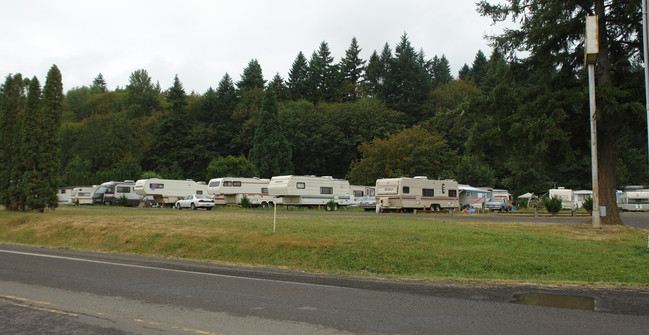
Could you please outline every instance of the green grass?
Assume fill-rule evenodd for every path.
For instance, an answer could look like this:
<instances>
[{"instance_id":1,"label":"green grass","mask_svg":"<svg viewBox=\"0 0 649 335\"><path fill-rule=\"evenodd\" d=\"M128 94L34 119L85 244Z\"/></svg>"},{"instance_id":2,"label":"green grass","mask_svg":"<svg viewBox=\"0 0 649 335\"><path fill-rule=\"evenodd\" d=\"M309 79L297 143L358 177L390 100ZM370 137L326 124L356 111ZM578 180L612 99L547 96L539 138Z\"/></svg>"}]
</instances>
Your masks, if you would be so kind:
<instances>
[{"instance_id":1,"label":"green grass","mask_svg":"<svg viewBox=\"0 0 649 335\"><path fill-rule=\"evenodd\" d=\"M333 214L313 215L308 211L293 213L278 211L277 232L273 233L272 210L246 211L219 208L213 211L179 211L168 209L149 210L102 208L60 208L53 212L39 213L24 213L0 211L0 241L50 247L182 258L227 263L278 267L313 272L355 276L424 279L467 279L517 281L552 283L603 284L649 286L649 253L647 249L647 231L628 227L606 227L600 230L592 229L589 224L560 224L473 222L466 220L446 222L443 216L434 215L408 216L359 216L357 211L346 211Z\"/></svg>"}]
</instances>

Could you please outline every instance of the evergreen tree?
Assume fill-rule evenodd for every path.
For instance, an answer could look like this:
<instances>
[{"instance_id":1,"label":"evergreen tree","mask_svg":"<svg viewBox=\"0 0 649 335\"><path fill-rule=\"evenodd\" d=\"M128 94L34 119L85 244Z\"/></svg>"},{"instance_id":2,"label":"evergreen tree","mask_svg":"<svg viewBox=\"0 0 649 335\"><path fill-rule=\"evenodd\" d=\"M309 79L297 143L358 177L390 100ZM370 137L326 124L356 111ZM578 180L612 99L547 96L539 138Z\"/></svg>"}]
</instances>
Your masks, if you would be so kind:
<instances>
[{"instance_id":1,"label":"evergreen tree","mask_svg":"<svg viewBox=\"0 0 649 335\"><path fill-rule=\"evenodd\" d=\"M453 78L451 74L450 65L448 60L443 54L441 58L438 58L436 55L433 59L432 64L432 87L433 89L440 85L448 84Z\"/></svg>"},{"instance_id":2,"label":"evergreen tree","mask_svg":"<svg viewBox=\"0 0 649 335\"><path fill-rule=\"evenodd\" d=\"M23 207L23 202L20 200L22 192L17 192L18 189L17 184L22 177L23 169L23 160L20 156L22 114L25 103L25 88L23 79L21 74L7 75L5 82L0 88L0 160L3 164L0 164L0 203L7 209L11 209L15 210Z\"/></svg>"},{"instance_id":3,"label":"evergreen tree","mask_svg":"<svg viewBox=\"0 0 649 335\"><path fill-rule=\"evenodd\" d=\"M23 174L20 178L21 182L20 189L23 193L24 205L28 208L42 211L48 206L48 202L51 198L52 189L48 182L48 177L46 173L47 158L44 146L41 146L41 142L47 143L47 134L42 128L46 125L43 119L46 116L43 107L41 99L41 88L38 80L35 76L30 82L27 97L27 101L23 115L22 130L21 156L24 163L24 169ZM56 184L54 187L54 198L56 198Z\"/></svg>"},{"instance_id":4,"label":"evergreen tree","mask_svg":"<svg viewBox=\"0 0 649 335\"><path fill-rule=\"evenodd\" d=\"M308 99L309 97L307 79L308 81L308 63L306 58L302 52L300 51L295 59L289 72L289 76L287 85L290 92L291 99L296 101L302 99Z\"/></svg>"},{"instance_id":5,"label":"evergreen tree","mask_svg":"<svg viewBox=\"0 0 649 335\"><path fill-rule=\"evenodd\" d=\"M476 55L472 64L471 71L471 76L475 81L478 87L482 88L484 78L486 77L487 69L487 65L488 61L484 53L480 49L476 54Z\"/></svg>"},{"instance_id":6,"label":"evergreen tree","mask_svg":"<svg viewBox=\"0 0 649 335\"><path fill-rule=\"evenodd\" d=\"M266 82L263 78L262 69L260 64L256 59L252 59L244 70L240 81L236 84L239 91L239 95L246 91L256 88L264 88Z\"/></svg>"},{"instance_id":7,"label":"evergreen tree","mask_svg":"<svg viewBox=\"0 0 649 335\"><path fill-rule=\"evenodd\" d=\"M281 77L278 72L273 78L269 84L269 86L273 86L273 88L276 93L278 102L282 102L287 101L290 99L290 93L287 86L284 81L282 77Z\"/></svg>"},{"instance_id":8,"label":"evergreen tree","mask_svg":"<svg viewBox=\"0 0 649 335\"><path fill-rule=\"evenodd\" d=\"M218 109L219 121L222 122L229 117L236 107L238 100L237 92L232 79L227 72L220 81L216 91L218 99Z\"/></svg>"},{"instance_id":9,"label":"evergreen tree","mask_svg":"<svg viewBox=\"0 0 649 335\"><path fill-rule=\"evenodd\" d=\"M44 148L43 153L43 176L46 189L44 191L42 196L47 200L49 209L58 207L58 199L56 194L61 168L61 149L59 136L65 96L63 91L62 76L57 66L53 65L48 72L42 94L43 112L43 124L42 129L44 137L41 144Z\"/></svg>"},{"instance_id":10,"label":"evergreen tree","mask_svg":"<svg viewBox=\"0 0 649 335\"><path fill-rule=\"evenodd\" d=\"M345 57L341 59L339 67L340 69L343 82L342 84L343 98L346 101L355 101L359 99L359 86L362 80L362 73L363 75L365 61L359 57L361 50L357 43L357 39L354 37L351 42L350 46L345 53Z\"/></svg>"},{"instance_id":11,"label":"evergreen tree","mask_svg":"<svg viewBox=\"0 0 649 335\"><path fill-rule=\"evenodd\" d=\"M152 112L160 109L160 99L159 101L160 90L159 83L155 85L152 84L152 80L147 71L142 69L133 72L129 78L129 83L126 87L128 108L129 114L131 118L135 118L143 116L149 116Z\"/></svg>"},{"instance_id":12,"label":"evergreen tree","mask_svg":"<svg viewBox=\"0 0 649 335\"><path fill-rule=\"evenodd\" d=\"M98 92L106 92L107 90L107 86L102 74L100 72L97 77L94 78L93 83L91 87L94 90Z\"/></svg>"},{"instance_id":13,"label":"evergreen tree","mask_svg":"<svg viewBox=\"0 0 649 335\"><path fill-rule=\"evenodd\" d=\"M384 66L380 59L380 57L375 50L370 57L368 61L368 65L365 69L364 80L364 94L369 97L380 97L380 94L383 83L385 72Z\"/></svg>"},{"instance_id":14,"label":"evergreen tree","mask_svg":"<svg viewBox=\"0 0 649 335\"><path fill-rule=\"evenodd\" d=\"M268 178L279 175L289 174L293 171L292 162L292 153L288 142L281 129L279 121L277 99L273 87L269 87L265 93L260 114L257 123L254 135L253 145L249 155L249 159L256 167L261 177Z\"/></svg>"},{"instance_id":15,"label":"evergreen tree","mask_svg":"<svg viewBox=\"0 0 649 335\"><path fill-rule=\"evenodd\" d=\"M458 73L458 79L460 80L467 81L471 79L471 70L467 64L465 63Z\"/></svg>"},{"instance_id":16,"label":"evergreen tree","mask_svg":"<svg viewBox=\"0 0 649 335\"><path fill-rule=\"evenodd\" d=\"M310 99L313 103L317 103L321 101L326 102L333 102L336 98L337 91L340 85L340 79L337 65L333 63L334 59L330 52L328 44L323 41L320 45L318 51L313 53L309 62L308 83Z\"/></svg>"}]
</instances>

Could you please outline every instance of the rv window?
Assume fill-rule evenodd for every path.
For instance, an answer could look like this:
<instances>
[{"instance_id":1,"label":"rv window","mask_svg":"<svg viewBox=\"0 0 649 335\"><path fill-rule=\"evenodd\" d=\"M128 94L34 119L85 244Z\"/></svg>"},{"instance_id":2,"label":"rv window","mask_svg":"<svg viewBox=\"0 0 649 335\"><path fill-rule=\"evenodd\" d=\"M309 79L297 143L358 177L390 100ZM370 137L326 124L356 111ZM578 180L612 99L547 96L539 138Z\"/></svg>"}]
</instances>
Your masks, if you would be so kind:
<instances>
[{"instance_id":1,"label":"rv window","mask_svg":"<svg viewBox=\"0 0 649 335\"><path fill-rule=\"evenodd\" d=\"M164 189L164 184L150 184L150 189L153 190L160 189Z\"/></svg>"},{"instance_id":2,"label":"rv window","mask_svg":"<svg viewBox=\"0 0 649 335\"><path fill-rule=\"evenodd\" d=\"M359 191L357 190L355 191L354 192L354 197L362 197L363 195L363 191Z\"/></svg>"},{"instance_id":3,"label":"rv window","mask_svg":"<svg viewBox=\"0 0 649 335\"><path fill-rule=\"evenodd\" d=\"M404 186L403 189L403 194L409 194L409 188L408 186Z\"/></svg>"},{"instance_id":4,"label":"rv window","mask_svg":"<svg viewBox=\"0 0 649 335\"><path fill-rule=\"evenodd\" d=\"M261 191L262 194L267 194L269 193L268 188L262 188Z\"/></svg>"},{"instance_id":5,"label":"rv window","mask_svg":"<svg viewBox=\"0 0 649 335\"><path fill-rule=\"evenodd\" d=\"M114 186L109 186L106 191L108 193L114 193L115 189Z\"/></svg>"},{"instance_id":6,"label":"rv window","mask_svg":"<svg viewBox=\"0 0 649 335\"><path fill-rule=\"evenodd\" d=\"M66 192L66 190L65 189L61 189L60 192L61 194L65 194Z\"/></svg>"},{"instance_id":7,"label":"rv window","mask_svg":"<svg viewBox=\"0 0 649 335\"><path fill-rule=\"evenodd\" d=\"M209 185L209 187L219 187L220 183L220 181L213 181L215 182L211 182Z\"/></svg>"},{"instance_id":8,"label":"rv window","mask_svg":"<svg viewBox=\"0 0 649 335\"><path fill-rule=\"evenodd\" d=\"M241 187L241 181L235 181L231 182L234 184L231 186L236 187Z\"/></svg>"},{"instance_id":9,"label":"rv window","mask_svg":"<svg viewBox=\"0 0 649 335\"><path fill-rule=\"evenodd\" d=\"M120 193L130 193L130 187L118 186L117 188L117 192Z\"/></svg>"},{"instance_id":10,"label":"rv window","mask_svg":"<svg viewBox=\"0 0 649 335\"><path fill-rule=\"evenodd\" d=\"M448 196L454 198L452 197L457 197L457 190L448 190Z\"/></svg>"},{"instance_id":11,"label":"rv window","mask_svg":"<svg viewBox=\"0 0 649 335\"><path fill-rule=\"evenodd\" d=\"M434 189L422 189L422 195L425 196L433 197L434 195Z\"/></svg>"},{"instance_id":12,"label":"rv window","mask_svg":"<svg viewBox=\"0 0 649 335\"><path fill-rule=\"evenodd\" d=\"M299 189L305 189L305 183L303 182L297 182L296 184L296 188Z\"/></svg>"},{"instance_id":13,"label":"rv window","mask_svg":"<svg viewBox=\"0 0 649 335\"><path fill-rule=\"evenodd\" d=\"M224 187L230 187L232 186L232 182L230 181L224 181L223 184Z\"/></svg>"},{"instance_id":14,"label":"rv window","mask_svg":"<svg viewBox=\"0 0 649 335\"><path fill-rule=\"evenodd\" d=\"M333 187L322 187L320 188L321 190L321 194L333 194Z\"/></svg>"},{"instance_id":15,"label":"rv window","mask_svg":"<svg viewBox=\"0 0 649 335\"><path fill-rule=\"evenodd\" d=\"M203 193L203 191L202 190L198 190L197 189L196 194L202 195Z\"/></svg>"}]
</instances>

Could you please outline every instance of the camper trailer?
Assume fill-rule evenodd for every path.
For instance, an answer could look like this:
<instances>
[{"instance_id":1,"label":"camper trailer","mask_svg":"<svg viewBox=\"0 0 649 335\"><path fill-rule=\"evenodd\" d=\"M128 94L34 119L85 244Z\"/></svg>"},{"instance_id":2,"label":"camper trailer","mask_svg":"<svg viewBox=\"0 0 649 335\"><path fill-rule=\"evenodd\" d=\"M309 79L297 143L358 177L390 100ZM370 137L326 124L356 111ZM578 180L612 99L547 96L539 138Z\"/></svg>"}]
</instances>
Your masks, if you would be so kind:
<instances>
[{"instance_id":1,"label":"camper trailer","mask_svg":"<svg viewBox=\"0 0 649 335\"><path fill-rule=\"evenodd\" d=\"M351 196L354 198L366 197L370 197L375 196L375 187L373 186L351 185L350 188Z\"/></svg>"},{"instance_id":2,"label":"camper trailer","mask_svg":"<svg viewBox=\"0 0 649 335\"><path fill-rule=\"evenodd\" d=\"M227 177L210 179L207 190L208 194L214 198L217 204L236 205L240 205L242 197L246 196L252 206L258 206L265 207L272 206L276 201L275 197L269 195L268 184L269 186L270 179Z\"/></svg>"},{"instance_id":3,"label":"camper trailer","mask_svg":"<svg viewBox=\"0 0 649 335\"><path fill-rule=\"evenodd\" d=\"M141 198L134 190L135 182L131 180L127 180L123 182L112 181L101 184L94 192L92 198L94 204L119 205L123 197L126 202L126 206L138 206L140 202Z\"/></svg>"},{"instance_id":4,"label":"camper trailer","mask_svg":"<svg viewBox=\"0 0 649 335\"><path fill-rule=\"evenodd\" d=\"M93 205L93 194L97 188L96 184L95 186L86 186L76 187L72 189L70 203L77 205Z\"/></svg>"},{"instance_id":5,"label":"camper trailer","mask_svg":"<svg viewBox=\"0 0 649 335\"><path fill-rule=\"evenodd\" d=\"M422 209L434 211L438 211L444 209L459 209L458 183L453 180L430 180L426 177L415 177L413 178L402 177L394 178L378 179L376 183L376 195L377 203L381 212L398 210L402 211L405 210Z\"/></svg>"},{"instance_id":6,"label":"camper trailer","mask_svg":"<svg viewBox=\"0 0 649 335\"><path fill-rule=\"evenodd\" d=\"M63 204L70 203L71 196L71 192L74 187L60 187L58 188L57 189L57 199L59 204Z\"/></svg>"},{"instance_id":7,"label":"camper trailer","mask_svg":"<svg viewBox=\"0 0 649 335\"><path fill-rule=\"evenodd\" d=\"M459 193L459 202L461 208L475 208L480 209L484 208L484 204L487 199L492 196L492 192L486 189L482 188L478 188L467 185L458 185Z\"/></svg>"},{"instance_id":8,"label":"camper trailer","mask_svg":"<svg viewBox=\"0 0 649 335\"><path fill-rule=\"evenodd\" d=\"M336 203L335 207L346 206L350 204L350 186L347 180L336 179L328 176L319 177L315 176L302 176L289 175L285 176L276 176L271 179L268 188L270 196L281 197L284 205L289 206L318 206L325 205L332 200Z\"/></svg>"},{"instance_id":9,"label":"camper trailer","mask_svg":"<svg viewBox=\"0 0 649 335\"><path fill-rule=\"evenodd\" d=\"M584 200L585 201L588 197L592 198L592 190L578 190L573 192L573 199L574 207L577 209L583 207Z\"/></svg>"},{"instance_id":10,"label":"camper trailer","mask_svg":"<svg viewBox=\"0 0 649 335\"><path fill-rule=\"evenodd\" d=\"M196 182L192 180L177 180L152 178L150 179L141 179L136 182L134 188L135 192L142 197L153 197L154 202L163 206L168 205L173 206L177 200L181 199L189 194L207 194L207 185L203 182Z\"/></svg>"},{"instance_id":11,"label":"camper trailer","mask_svg":"<svg viewBox=\"0 0 649 335\"><path fill-rule=\"evenodd\" d=\"M549 192L548 197L551 198L556 197L554 196L561 198L562 202L562 209L574 209L574 205L573 198L574 198L573 191L572 189L567 189L563 187L560 187L556 189L550 189Z\"/></svg>"},{"instance_id":12,"label":"camper trailer","mask_svg":"<svg viewBox=\"0 0 649 335\"><path fill-rule=\"evenodd\" d=\"M649 189L641 189L637 190L627 191L621 193L617 196L617 200L618 206L621 210L628 211L649 211Z\"/></svg>"}]
</instances>

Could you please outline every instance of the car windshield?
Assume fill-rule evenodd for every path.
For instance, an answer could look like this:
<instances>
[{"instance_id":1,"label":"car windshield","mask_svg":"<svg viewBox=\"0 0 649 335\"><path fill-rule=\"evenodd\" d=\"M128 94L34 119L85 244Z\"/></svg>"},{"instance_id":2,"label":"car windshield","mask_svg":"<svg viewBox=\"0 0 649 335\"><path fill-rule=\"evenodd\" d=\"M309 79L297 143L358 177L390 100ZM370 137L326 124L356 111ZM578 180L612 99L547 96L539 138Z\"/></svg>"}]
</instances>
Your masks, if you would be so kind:
<instances>
[{"instance_id":1,"label":"car windshield","mask_svg":"<svg viewBox=\"0 0 649 335\"><path fill-rule=\"evenodd\" d=\"M204 195L198 194L194 196L197 199L208 199L208 197Z\"/></svg>"}]
</instances>

